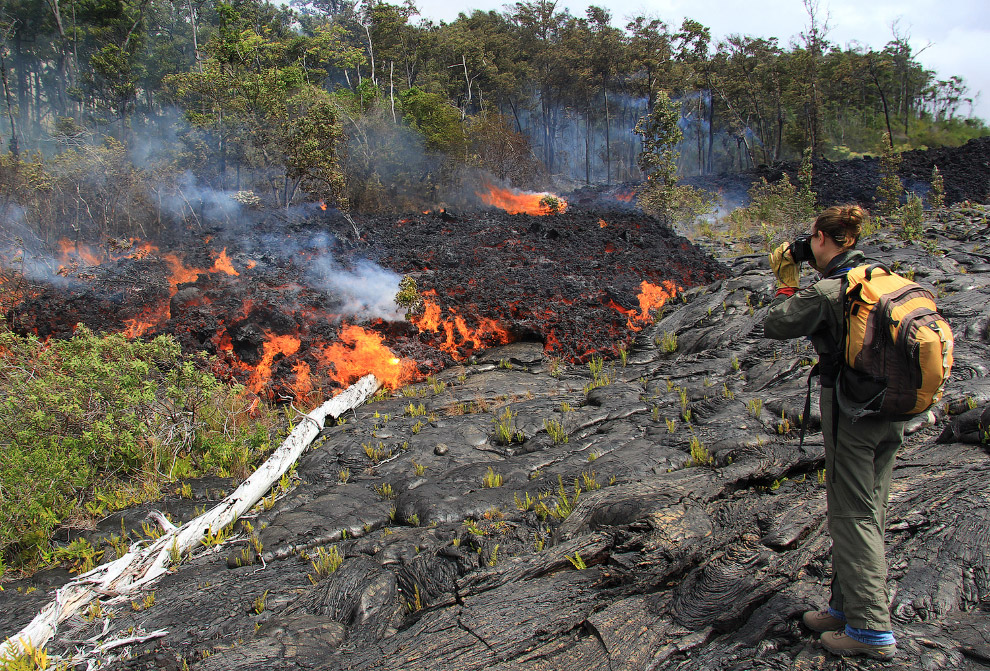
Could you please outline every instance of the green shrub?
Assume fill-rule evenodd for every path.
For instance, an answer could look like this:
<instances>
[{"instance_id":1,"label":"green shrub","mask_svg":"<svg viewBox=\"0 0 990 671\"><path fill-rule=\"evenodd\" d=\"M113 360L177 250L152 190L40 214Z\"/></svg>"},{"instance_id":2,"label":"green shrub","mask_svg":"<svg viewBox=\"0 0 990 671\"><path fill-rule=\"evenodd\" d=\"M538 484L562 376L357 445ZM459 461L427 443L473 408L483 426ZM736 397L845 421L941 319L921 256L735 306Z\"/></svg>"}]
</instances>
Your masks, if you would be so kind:
<instances>
[{"instance_id":1,"label":"green shrub","mask_svg":"<svg viewBox=\"0 0 990 671\"><path fill-rule=\"evenodd\" d=\"M223 476L243 476L270 446L270 436L265 423L249 423L248 402L241 387L228 387L212 376L208 357L184 357L175 338L163 336L150 341L129 341L121 335L99 336L80 324L70 340L41 342L36 338L17 336L0 323L0 557L20 553L22 563L32 563L49 549L52 530L69 516L100 515L160 495L161 485L175 478L211 473Z\"/></svg>"}]
</instances>

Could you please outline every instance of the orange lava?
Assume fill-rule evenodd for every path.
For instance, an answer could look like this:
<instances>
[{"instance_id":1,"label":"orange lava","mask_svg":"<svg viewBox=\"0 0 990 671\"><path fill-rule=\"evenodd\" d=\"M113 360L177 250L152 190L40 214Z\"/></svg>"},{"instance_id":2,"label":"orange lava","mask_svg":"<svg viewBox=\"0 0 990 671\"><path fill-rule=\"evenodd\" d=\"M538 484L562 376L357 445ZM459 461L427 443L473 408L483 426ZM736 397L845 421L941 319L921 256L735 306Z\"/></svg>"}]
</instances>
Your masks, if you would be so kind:
<instances>
[{"instance_id":1,"label":"orange lava","mask_svg":"<svg viewBox=\"0 0 990 671\"><path fill-rule=\"evenodd\" d=\"M266 340L262 345L263 350L261 360L252 372L250 377L246 384L247 388L256 394L260 392L270 379L274 360L277 355L289 356L296 353L299 349L301 342L299 338L291 335L276 335L266 330L265 335Z\"/></svg>"},{"instance_id":2,"label":"orange lava","mask_svg":"<svg viewBox=\"0 0 990 671\"><path fill-rule=\"evenodd\" d=\"M94 266L100 265L103 261L103 253L99 250L95 250L87 245L83 244L78 244L66 238L59 239L60 254L61 254L59 261L60 267L64 267L76 261L82 262L83 265Z\"/></svg>"},{"instance_id":3,"label":"orange lava","mask_svg":"<svg viewBox=\"0 0 990 671\"><path fill-rule=\"evenodd\" d=\"M450 354L456 360L461 360L467 357L464 351L470 352L494 344L506 344L512 340L509 332L494 320L482 317L477 318L478 326L474 328L469 327L465 319L454 310L450 310L452 318L442 319L442 309L430 299L424 299L424 309L423 314L411 317L411 321L418 327L421 332L427 331L436 333L443 332L445 340L439 347Z\"/></svg>"},{"instance_id":4,"label":"orange lava","mask_svg":"<svg viewBox=\"0 0 990 671\"><path fill-rule=\"evenodd\" d=\"M216 259L210 272L223 272L232 276L238 276L239 274L233 267L231 262L226 252L226 248L224 248Z\"/></svg>"},{"instance_id":5,"label":"orange lava","mask_svg":"<svg viewBox=\"0 0 990 671\"><path fill-rule=\"evenodd\" d=\"M383 344L381 335L356 325L344 325L341 330L338 341L322 348L320 359L326 366L327 375L342 385L348 385L371 372L388 388L395 389L416 377L417 371L415 362L409 359L400 359L387 347Z\"/></svg>"},{"instance_id":6,"label":"orange lava","mask_svg":"<svg viewBox=\"0 0 990 671\"><path fill-rule=\"evenodd\" d=\"M476 192L477 196L488 205L500 208L511 214L547 215L566 212L567 206L566 200L546 192L526 192L513 189L502 189L486 183L487 192ZM550 205L556 201L556 210Z\"/></svg>"},{"instance_id":7,"label":"orange lava","mask_svg":"<svg viewBox=\"0 0 990 671\"><path fill-rule=\"evenodd\" d=\"M603 219L600 218L598 223L599 223L600 228L605 228L608 226L607 222Z\"/></svg>"},{"instance_id":8,"label":"orange lava","mask_svg":"<svg viewBox=\"0 0 990 671\"><path fill-rule=\"evenodd\" d=\"M638 313L634 310L626 310L612 302L611 306L628 317L628 327L634 331L638 331L651 320L651 313L664 305L668 299L673 298L680 289L671 280L665 280L659 286L644 280L640 284L641 290L637 297L641 308Z\"/></svg>"},{"instance_id":9,"label":"orange lava","mask_svg":"<svg viewBox=\"0 0 990 671\"><path fill-rule=\"evenodd\" d=\"M631 202L635 194L634 190L626 192L618 193L614 195L615 199L621 202Z\"/></svg>"}]
</instances>

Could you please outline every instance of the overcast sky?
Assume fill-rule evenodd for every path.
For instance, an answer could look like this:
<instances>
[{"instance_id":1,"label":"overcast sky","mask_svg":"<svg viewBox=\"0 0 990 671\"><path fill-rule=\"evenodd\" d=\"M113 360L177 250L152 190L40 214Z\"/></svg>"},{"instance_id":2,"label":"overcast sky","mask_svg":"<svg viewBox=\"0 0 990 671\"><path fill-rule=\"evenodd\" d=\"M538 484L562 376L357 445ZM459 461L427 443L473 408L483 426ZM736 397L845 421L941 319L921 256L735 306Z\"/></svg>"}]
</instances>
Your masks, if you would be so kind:
<instances>
[{"instance_id":1,"label":"overcast sky","mask_svg":"<svg viewBox=\"0 0 990 671\"><path fill-rule=\"evenodd\" d=\"M990 1L979 0L819 0L819 17L828 16L829 40L844 47L854 42L880 49L892 38L891 24L897 21L900 33L908 37L921 65L936 72L941 80L956 74L962 76L969 88L968 96L975 99L972 115L990 121ZM582 15L589 5L596 4L611 10L614 26L625 27L627 17L638 14L657 16L675 30L685 17L695 19L711 29L715 40L736 33L760 37L777 37L784 47L808 27L808 15L801 0L661 0L610 0L588 1L558 0L558 9L569 8L572 14ZM505 11L506 0L467 0L464 4L447 0L414 0L423 18L449 22L456 19L458 12L474 9ZM961 112L970 115L970 107L964 106Z\"/></svg>"}]
</instances>

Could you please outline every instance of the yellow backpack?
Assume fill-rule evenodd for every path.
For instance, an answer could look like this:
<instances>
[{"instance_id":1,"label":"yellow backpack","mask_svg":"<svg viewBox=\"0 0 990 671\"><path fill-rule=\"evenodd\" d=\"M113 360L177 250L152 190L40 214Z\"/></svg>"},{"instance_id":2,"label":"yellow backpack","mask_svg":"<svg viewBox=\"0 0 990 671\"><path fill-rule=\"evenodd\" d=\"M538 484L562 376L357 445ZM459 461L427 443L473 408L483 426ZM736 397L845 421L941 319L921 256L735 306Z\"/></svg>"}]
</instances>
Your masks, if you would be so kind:
<instances>
[{"instance_id":1,"label":"yellow backpack","mask_svg":"<svg viewBox=\"0 0 990 671\"><path fill-rule=\"evenodd\" d=\"M904 419L923 412L941 398L953 361L953 336L949 324L938 312L933 294L918 284L891 271L881 263L851 268L846 275L844 359L836 383L837 400L843 411L854 419L874 415Z\"/></svg>"}]
</instances>

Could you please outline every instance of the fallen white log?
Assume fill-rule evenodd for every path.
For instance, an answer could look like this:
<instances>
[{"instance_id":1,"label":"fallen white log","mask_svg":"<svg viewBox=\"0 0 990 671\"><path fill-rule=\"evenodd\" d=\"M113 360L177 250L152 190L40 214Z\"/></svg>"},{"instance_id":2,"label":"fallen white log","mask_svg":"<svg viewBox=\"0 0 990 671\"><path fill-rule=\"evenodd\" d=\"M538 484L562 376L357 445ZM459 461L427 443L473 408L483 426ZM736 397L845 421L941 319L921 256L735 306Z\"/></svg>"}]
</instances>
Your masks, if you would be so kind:
<instances>
[{"instance_id":1,"label":"fallen white log","mask_svg":"<svg viewBox=\"0 0 990 671\"><path fill-rule=\"evenodd\" d=\"M59 624L97 598L117 596L135 591L166 573L173 557L181 555L198 544L208 532L216 534L251 508L296 461L322 430L327 417L336 418L361 404L381 387L381 382L373 375L369 374L357 381L346 390L303 417L280 447L232 493L210 510L176 528L169 530L150 545L140 549L131 548L124 556L81 575L58 590L54 601L47 606L21 631L7 639L0 647L0 659L13 658L43 647L53 638Z\"/></svg>"}]
</instances>

